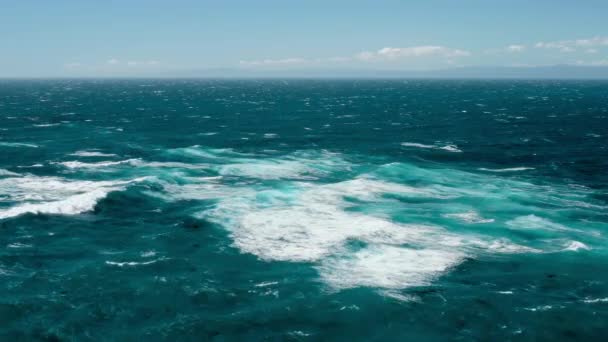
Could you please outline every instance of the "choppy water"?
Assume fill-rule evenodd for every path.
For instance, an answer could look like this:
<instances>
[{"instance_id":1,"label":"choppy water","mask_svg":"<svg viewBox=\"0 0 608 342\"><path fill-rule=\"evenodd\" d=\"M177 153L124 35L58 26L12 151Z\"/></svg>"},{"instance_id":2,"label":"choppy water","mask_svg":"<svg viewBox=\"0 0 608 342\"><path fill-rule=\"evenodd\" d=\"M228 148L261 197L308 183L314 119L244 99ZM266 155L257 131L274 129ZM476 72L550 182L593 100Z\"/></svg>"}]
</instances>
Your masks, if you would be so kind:
<instances>
[{"instance_id":1,"label":"choppy water","mask_svg":"<svg viewBox=\"0 0 608 342\"><path fill-rule=\"evenodd\" d=\"M209 81L187 80L73 81L0 81L0 337L4 340L26 339L131 340L226 340L241 339L334 340L546 339L563 340L608 337L608 82L556 81Z\"/></svg>"}]
</instances>

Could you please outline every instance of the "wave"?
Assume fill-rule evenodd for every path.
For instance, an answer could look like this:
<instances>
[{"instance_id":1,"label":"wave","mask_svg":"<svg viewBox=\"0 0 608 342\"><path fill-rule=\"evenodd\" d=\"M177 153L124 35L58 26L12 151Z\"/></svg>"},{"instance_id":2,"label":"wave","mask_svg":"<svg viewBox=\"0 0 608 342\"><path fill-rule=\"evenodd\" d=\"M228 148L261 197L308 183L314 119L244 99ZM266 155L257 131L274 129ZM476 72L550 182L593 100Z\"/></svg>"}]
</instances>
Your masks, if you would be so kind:
<instances>
[{"instance_id":1,"label":"wave","mask_svg":"<svg viewBox=\"0 0 608 342\"><path fill-rule=\"evenodd\" d=\"M17 177L21 176L20 174L13 172L10 171L5 169L0 169L0 176L6 176Z\"/></svg>"},{"instance_id":2,"label":"wave","mask_svg":"<svg viewBox=\"0 0 608 342\"><path fill-rule=\"evenodd\" d=\"M584 299L583 302L586 303L608 303L608 297L604 298L592 298Z\"/></svg>"},{"instance_id":3,"label":"wave","mask_svg":"<svg viewBox=\"0 0 608 342\"><path fill-rule=\"evenodd\" d=\"M0 146L9 147L22 147L35 148L39 148L39 146L34 144L26 143L18 143L12 142L14 143L8 142L0 142Z\"/></svg>"},{"instance_id":4,"label":"wave","mask_svg":"<svg viewBox=\"0 0 608 342\"><path fill-rule=\"evenodd\" d=\"M522 171L533 170L536 168L530 167L515 167L511 168L495 169L483 168L479 168L477 169L481 171L492 172L517 172Z\"/></svg>"},{"instance_id":5,"label":"wave","mask_svg":"<svg viewBox=\"0 0 608 342\"><path fill-rule=\"evenodd\" d=\"M105 261L105 265L115 266L123 268L124 267L130 267L143 266L147 265L154 264L160 261L166 260L165 258L162 258L158 259L140 262L132 261L127 261L123 262L111 261Z\"/></svg>"},{"instance_id":6,"label":"wave","mask_svg":"<svg viewBox=\"0 0 608 342\"><path fill-rule=\"evenodd\" d=\"M491 234L458 231L433 223L422 223L441 216L471 224L492 223L496 226L537 230L551 229L566 234L579 231L533 215L512 217L506 221L485 217L475 210L458 210L471 201L479 203L480 211L495 210L497 203L506 206L506 210L542 207L548 202L558 203L557 188L552 189L523 182L455 170L422 168L407 164L397 163L361 168L365 173L354 172L360 167L343 156L319 151L294 153L282 156L245 155L227 151L206 151L198 147L187 153L194 159L198 154L210 169L218 172L220 176L179 176L174 180L162 181L162 192L157 194L166 200L213 200L214 206L195 215L227 228L235 248L264 260L272 260L310 263L318 270L320 278L331 287L338 289L361 286L395 289L428 284L466 258L480 255L558 252L564 250L563 240L512 241L516 237L506 231L496 231ZM589 194L587 189L563 191L564 199L573 196L582 201ZM351 173L353 178L342 181L326 183L330 179L342 178ZM206 153L213 155L216 160L210 160ZM429 267L417 265L418 260ZM404 201L411 205L400 205ZM527 201L519 202L520 197Z\"/></svg>"},{"instance_id":7,"label":"wave","mask_svg":"<svg viewBox=\"0 0 608 342\"><path fill-rule=\"evenodd\" d=\"M52 164L58 164L70 169L87 168L101 168L126 164L129 165L135 165L142 161L138 157L133 159L129 159L120 161L104 161L91 163L76 161L56 162Z\"/></svg>"},{"instance_id":8,"label":"wave","mask_svg":"<svg viewBox=\"0 0 608 342\"><path fill-rule=\"evenodd\" d=\"M513 216L514 212L540 212L549 203L563 206L563 200L576 200L585 204L591 189L541 186L497 176L449 169L424 168L404 163L373 165L354 162L358 158L325 151L301 151L283 155L275 151L247 154L228 149L209 149L193 146L160 152L163 161L145 161L138 159L75 164L71 166L90 167L93 171L104 172L102 168L121 164L131 166L123 171L153 176L154 186L146 187L143 191L167 201L205 201L204 209L194 215L222 226L228 231L235 247L262 260L310 263L329 287L339 289L362 286L392 290L429 284L468 257L474 258L480 255L557 252L586 249L581 245L572 243L578 230L534 215ZM75 214L90 210L111 191L123 189L133 181L81 181L26 175L12 178L0 178L0 193L10 202L23 202L0 213L5 216L24 213ZM493 228L527 229L533 231L554 231L564 235L557 239L521 239L513 230ZM473 224L493 223L491 233L472 226L454 228L442 217ZM115 267L139 266L141 261L109 261ZM479 213L493 212L491 219Z\"/></svg>"},{"instance_id":9,"label":"wave","mask_svg":"<svg viewBox=\"0 0 608 342\"><path fill-rule=\"evenodd\" d=\"M463 221L467 223L491 223L495 221L494 219L486 219L480 216L480 214L474 211L467 211L469 212L456 213L444 214L441 216L448 218L454 218Z\"/></svg>"},{"instance_id":10,"label":"wave","mask_svg":"<svg viewBox=\"0 0 608 342\"><path fill-rule=\"evenodd\" d=\"M55 123L51 124L35 124L32 126L41 128L48 127L52 127L61 125L61 123Z\"/></svg>"},{"instance_id":11,"label":"wave","mask_svg":"<svg viewBox=\"0 0 608 342\"><path fill-rule=\"evenodd\" d=\"M433 149L444 150L450 152L458 153L462 152L458 147L457 145L450 144L441 146L437 145L429 145L417 143L408 142L404 142L400 145L406 147L413 147L425 149Z\"/></svg>"},{"instance_id":12,"label":"wave","mask_svg":"<svg viewBox=\"0 0 608 342\"><path fill-rule=\"evenodd\" d=\"M563 250L566 251L571 251L586 250L590 250L591 248L585 244L581 242L577 241L570 241Z\"/></svg>"},{"instance_id":13,"label":"wave","mask_svg":"<svg viewBox=\"0 0 608 342\"><path fill-rule=\"evenodd\" d=\"M0 219L3 219L17 216L28 213L37 214L49 214L72 215L78 214L92 210L100 199L107 197L105 196L112 190L106 189L98 189L93 191L86 193L71 196L63 200L58 201L34 204L24 204L4 210L0 210Z\"/></svg>"},{"instance_id":14,"label":"wave","mask_svg":"<svg viewBox=\"0 0 608 342\"><path fill-rule=\"evenodd\" d=\"M388 289L396 289L417 286L425 286L430 284L432 280L460 262L465 255L454 251L427 249L420 250L383 245L364 249L345 258L331 258L318 267L320 271L322 279L338 289L363 286L368 287L378 287Z\"/></svg>"},{"instance_id":15,"label":"wave","mask_svg":"<svg viewBox=\"0 0 608 342\"><path fill-rule=\"evenodd\" d=\"M326 283L336 289L364 286L393 289L427 285L434 279L462 261L464 257L480 252L495 253L511 253L540 252L535 249L511 243L508 239L478 238L452 233L438 226L400 223L388 218L369 213L349 210L348 197L372 203L391 203L386 194L397 194L422 198L435 198L436 194L427 190L369 178L357 178L352 180L326 185L302 184L278 190L257 191L252 194L245 192L220 198L215 208L201 213L201 217L225 226L230 230L235 246L244 252L253 254L264 260L275 260L313 263ZM364 248L352 250L349 244L352 240L364 242Z\"/></svg>"},{"instance_id":16,"label":"wave","mask_svg":"<svg viewBox=\"0 0 608 342\"><path fill-rule=\"evenodd\" d=\"M577 229L573 229L547 219L531 214L532 215L520 216L506 222L507 226L512 229L524 229L540 231L578 231Z\"/></svg>"},{"instance_id":17,"label":"wave","mask_svg":"<svg viewBox=\"0 0 608 342\"><path fill-rule=\"evenodd\" d=\"M34 214L45 214L74 215L93 210L98 201L106 197L108 193L122 190L129 184L142 181L149 178L145 177L126 181L75 181L52 177L44 177L29 176L25 177L0 179L0 194L5 195L7 200L19 203L11 207L0 210L0 220L29 213Z\"/></svg>"},{"instance_id":18,"label":"wave","mask_svg":"<svg viewBox=\"0 0 608 342\"><path fill-rule=\"evenodd\" d=\"M70 156L89 157L113 157L117 156L116 154L97 152L99 151L89 151L83 150L85 151L78 151L70 154Z\"/></svg>"}]
</instances>

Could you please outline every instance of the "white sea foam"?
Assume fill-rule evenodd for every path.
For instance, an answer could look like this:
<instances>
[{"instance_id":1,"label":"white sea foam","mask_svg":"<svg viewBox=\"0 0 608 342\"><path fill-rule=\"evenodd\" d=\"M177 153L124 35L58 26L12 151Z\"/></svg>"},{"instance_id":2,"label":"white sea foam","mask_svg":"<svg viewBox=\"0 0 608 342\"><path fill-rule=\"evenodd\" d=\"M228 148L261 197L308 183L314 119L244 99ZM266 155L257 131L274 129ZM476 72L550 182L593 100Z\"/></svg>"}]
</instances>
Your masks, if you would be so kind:
<instances>
[{"instance_id":1,"label":"white sea foam","mask_svg":"<svg viewBox=\"0 0 608 342\"><path fill-rule=\"evenodd\" d=\"M279 283L275 281L267 281L269 282L264 282L258 283L253 286L257 287L265 287L275 285Z\"/></svg>"},{"instance_id":2,"label":"white sea foam","mask_svg":"<svg viewBox=\"0 0 608 342\"><path fill-rule=\"evenodd\" d=\"M144 252L143 251L140 255L140 256L145 258L150 257L152 257L156 255L157 254L156 251L152 250Z\"/></svg>"},{"instance_id":3,"label":"white sea foam","mask_svg":"<svg viewBox=\"0 0 608 342\"><path fill-rule=\"evenodd\" d=\"M97 203L97 201L105 197L110 190L98 189L93 191L81 194L71 196L63 200L36 204L28 203L20 205L4 210L0 210L0 219L3 219L20 215L27 213L40 214L49 214L72 215L81 213L92 210Z\"/></svg>"},{"instance_id":4,"label":"white sea foam","mask_svg":"<svg viewBox=\"0 0 608 342\"><path fill-rule=\"evenodd\" d=\"M348 288L362 286L394 289L429 285L433 279L445 272L451 267L459 263L463 256L461 253L444 250L424 249L420 250L382 245L364 249L346 257L330 258L322 262L318 268L323 279L334 287L339 288Z\"/></svg>"},{"instance_id":5,"label":"white sea foam","mask_svg":"<svg viewBox=\"0 0 608 342\"><path fill-rule=\"evenodd\" d=\"M0 179L0 193L7 201L19 203L9 208L0 210L0 219L18 216L26 213L41 214L51 214L70 215L79 214L93 209L99 200L105 198L109 192L123 189L126 185L143 180L147 178L139 178L127 181L82 181L70 180L54 177L40 177L28 175L23 177Z\"/></svg>"},{"instance_id":6,"label":"white sea foam","mask_svg":"<svg viewBox=\"0 0 608 342\"><path fill-rule=\"evenodd\" d=\"M349 180L327 184L317 182L338 172L342 175L357 168L339 155L320 153L295 153L283 157L271 152L270 157L246 155L229 150L207 150L197 147L172 151L182 157L187 156L218 173L221 177L194 176L190 174L176 175L179 180L159 180L164 190L156 194L168 200L214 200L214 206L198 215L225 227L239 250L269 261L274 260L311 263L318 271L321 279L334 289L366 286L393 290L429 284L467 257L486 254L509 253L541 253L555 250L560 243L539 249L515 243L505 237L451 231L429 224L410 224L396 221L412 208L401 204L405 196L413 205L440 211L459 197L484 198L491 201L540 188L527 183L498 179L494 176L449 170L422 169L402 164L385 165ZM534 215L516 217L506 223L507 227L514 229L573 231L569 228ZM445 217L469 223L489 223L494 221L473 210L463 209L446 213ZM538 201L554 201L550 194L542 196ZM480 202L479 210L484 213L486 206Z\"/></svg>"},{"instance_id":7,"label":"white sea foam","mask_svg":"<svg viewBox=\"0 0 608 342\"><path fill-rule=\"evenodd\" d=\"M430 149L434 149L437 147L433 145L428 145L417 143L405 142L400 144L403 146L408 147L413 147Z\"/></svg>"},{"instance_id":8,"label":"white sea foam","mask_svg":"<svg viewBox=\"0 0 608 342\"><path fill-rule=\"evenodd\" d=\"M543 251L538 249L520 245L513 243L506 238L497 239L488 241L480 240L472 241L470 245L479 247L483 250L488 251L492 253L506 253L510 254L529 253L540 253Z\"/></svg>"},{"instance_id":9,"label":"white sea foam","mask_svg":"<svg viewBox=\"0 0 608 342\"><path fill-rule=\"evenodd\" d=\"M426 149L437 149L444 150L450 152L455 152L457 153L462 152L458 147L458 146L451 144L441 146L439 145L429 145L417 143L408 142L404 142L400 144L405 147L412 147Z\"/></svg>"},{"instance_id":10,"label":"white sea foam","mask_svg":"<svg viewBox=\"0 0 608 342\"><path fill-rule=\"evenodd\" d=\"M493 169L485 168L479 168L478 170L489 172L499 172L497 173L506 172L516 172L530 170L536 169L532 167L514 167L512 168Z\"/></svg>"},{"instance_id":11,"label":"white sea foam","mask_svg":"<svg viewBox=\"0 0 608 342\"><path fill-rule=\"evenodd\" d=\"M440 227L429 225L399 223L381 214L350 210L352 203L381 204L398 203L396 198L407 197L446 199L445 189L434 187L414 187L380 179L372 172L347 181L325 184L303 182L302 175L320 177L335 171L349 169L351 165L335 155L325 158L302 154L278 158L257 159L240 156L233 157L222 156L217 171L225 177L242 177L258 179L284 179L282 186L269 189L252 187L249 181L239 184L225 184L226 178L189 177L188 184L163 183L166 199L216 199L216 206L199 214L201 217L222 225L228 229L236 247L245 253L251 253L262 259L312 263L327 284L336 289L360 286L396 289L427 284L460 262L466 256L474 256L483 253L539 253L544 251L514 243L506 238L492 238L451 233ZM473 210L444 215L469 223L490 223L492 219L483 217ZM433 180L436 175L431 171L416 170L418 177ZM391 177L403 171L393 166L377 174L386 174ZM458 194L464 196L487 196L485 191L465 191ZM529 221L535 222L534 218L524 217L514 222Z\"/></svg>"},{"instance_id":12,"label":"white sea foam","mask_svg":"<svg viewBox=\"0 0 608 342\"><path fill-rule=\"evenodd\" d=\"M133 159L129 159L120 161L105 161L90 163L75 161L59 162L54 164L59 164L65 167L70 169L87 168L101 168L120 165L126 164L127 165L136 165L142 160L138 158Z\"/></svg>"},{"instance_id":13,"label":"white sea foam","mask_svg":"<svg viewBox=\"0 0 608 342\"><path fill-rule=\"evenodd\" d=\"M84 150L82 151L78 151L71 154L70 153L71 156L90 157L112 157L116 156L116 154L97 152L99 151L88 151Z\"/></svg>"},{"instance_id":14,"label":"white sea foam","mask_svg":"<svg viewBox=\"0 0 608 342\"><path fill-rule=\"evenodd\" d=\"M559 231L577 231L576 229L572 229L560 224L551 221L551 220L539 217L535 215L531 214L532 215L520 216L514 219L506 222L507 226L512 229L525 229L536 230Z\"/></svg>"},{"instance_id":15,"label":"white sea foam","mask_svg":"<svg viewBox=\"0 0 608 342\"><path fill-rule=\"evenodd\" d=\"M480 216L480 214L475 211L467 211L469 212L456 213L452 213L441 215L444 217L457 219L463 221L467 223L475 224L484 223L490 223L496 221L493 219L487 219Z\"/></svg>"},{"instance_id":16,"label":"white sea foam","mask_svg":"<svg viewBox=\"0 0 608 342\"><path fill-rule=\"evenodd\" d=\"M318 172L304 164L296 161L283 161L279 162L268 161L264 162L231 164L225 165L220 168L219 173L224 176L239 176L263 179L299 178L300 179L313 179L315 174L318 174Z\"/></svg>"},{"instance_id":17,"label":"white sea foam","mask_svg":"<svg viewBox=\"0 0 608 342\"><path fill-rule=\"evenodd\" d=\"M604 298L596 298L586 299L582 301L585 303L608 303L608 297Z\"/></svg>"},{"instance_id":18,"label":"white sea foam","mask_svg":"<svg viewBox=\"0 0 608 342\"><path fill-rule=\"evenodd\" d=\"M26 143L4 142L0 142L0 146L11 147L23 147L34 148L38 148L39 146L34 144Z\"/></svg>"},{"instance_id":19,"label":"white sea foam","mask_svg":"<svg viewBox=\"0 0 608 342\"><path fill-rule=\"evenodd\" d=\"M344 197L355 197L361 200L372 201L384 200L381 196L386 193L402 193L419 196L433 195L419 189L372 179L362 178L328 185L304 184L286 191L271 190L259 192L253 196L229 197L220 201L214 209L202 214L207 218L224 225L230 230L235 245L244 252L253 254L265 260L277 260L316 263L322 278L332 287L339 288L358 286L371 286L385 288L401 288L424 284L450 266L458 262L464 253L452 247L462 245L459 238L437 227L396 223L388 219L345 210L348 205ZM348 241L358 240L369 244L369 251L349 252ZM398 246L403 244L419 246L420 250ZM350 277L344 273L350 269Z\"/></svg>"},{"instance_id":20,"label":"white sea foam","mask_svg":"<svg viewBox=\"0 0 608 342\"><path fill-rule=\"evenodd\" d=\"M14 243L12 243L7 245L8 248L14 248L18 249L23 248L29 248L33 247L33 246L29 244L25 244L18 242Z\"/></svg>"},{"instance_id":21,"label":"white sea foam","mask_svg":"<svg viewBox=\"0 0 608 342\"><path fill-rule=\"evenodd\" d=\"M0 176L6 176L17 177L21 176L20 174L3 169L0 169Z\"/></svg>"},{"instance_id":22,"label":"white sea foam","mask_svg":"<svg viewBox=\"0 0 608 342\"><path fill-rule=\"evenodd\" d=\"M113 261L105 261L106 265L116 266L121 268L126 267L134 267L139 266L148 265L156 263L165 259L162 258L158 259L140 262L132 261L119 262Z\"/></svg>"},{"instance_id":23,"label":"white sea foam","mask_svg":"<svg viewBox=\"0 0 608 342\"><path fill-rule=\"evenodd\" d=\"M35 124L32 126L41 128L46 127L52 127L60 125L62 123L55 123L51 124Z\"/></svg>"},{"instance_id":24,"label":"white sea foam","mask_svg":"<svg viewBox=\"0 0 608 342\"><path fill-rule=\"evenodd\" d=\"M445 150L451 152L459 152L457 153L463 152L455 145L447 145L439 147L439 149Z\"/></svg>"},{"instance_id":25,"label":"white sea foam","mask_svg":"<svg viewBox=\"0 0 608 342\"><path fill-rule=\"evenodd\" d=\"M571 241L565 246L564 250L567 251L577 251L582 249L583 250L590 250L591 248L585 244L581 242L577 241Z\"/></svg>"}]
</instances>

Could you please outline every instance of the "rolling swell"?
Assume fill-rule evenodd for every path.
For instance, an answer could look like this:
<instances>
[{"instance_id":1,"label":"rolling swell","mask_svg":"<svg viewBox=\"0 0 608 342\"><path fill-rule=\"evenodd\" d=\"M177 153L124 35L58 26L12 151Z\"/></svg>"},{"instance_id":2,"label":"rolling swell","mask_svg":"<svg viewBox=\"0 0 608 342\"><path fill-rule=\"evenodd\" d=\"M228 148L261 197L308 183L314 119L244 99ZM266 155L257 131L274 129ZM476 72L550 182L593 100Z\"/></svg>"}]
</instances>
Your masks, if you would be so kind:
<instances>
[{"instance_id":1,"label":"rolling swell","mask_svg":"<svg viewBox=\"0 0 608 342\"><path fill-rule=\"evenodd\" d=\"M138 196L157 197L168 203L187 201L184 212L191 212L190 216L215 223L228 231L235 248L264 260L312 263L327 286L340 289L361 286L395 289L427 285L468 257L505 253L549 253L603 248L603 227L569 220L568 216L600 206L592 202L593 191L583 188L570 188L554 185L542 185L450 169L422 168L411 164L393 163L374 165L357 165L346 155L324 151L300 151L285 155L271 156L240 153L229 149L213 149L194 146L163 151L159 155L190 159L190 164L177 161L150 162L140 159L86 163L75 161L58 163L64 168L81 172L95 178L94 174L118 174L122 178L95 182L9 174L0 181L0 186L15 204L0 211L0 218L5 219L25 214L75 215L91 211L112 192L119 192L143 182ZM529 240L518 231L540 235L539 239ZM354 240L363 243L357 248L350 247ZM546 203L554 204L554 210L546 210ZM554 223L555 218L564 224Z\"/></svg>"}]
</instances>

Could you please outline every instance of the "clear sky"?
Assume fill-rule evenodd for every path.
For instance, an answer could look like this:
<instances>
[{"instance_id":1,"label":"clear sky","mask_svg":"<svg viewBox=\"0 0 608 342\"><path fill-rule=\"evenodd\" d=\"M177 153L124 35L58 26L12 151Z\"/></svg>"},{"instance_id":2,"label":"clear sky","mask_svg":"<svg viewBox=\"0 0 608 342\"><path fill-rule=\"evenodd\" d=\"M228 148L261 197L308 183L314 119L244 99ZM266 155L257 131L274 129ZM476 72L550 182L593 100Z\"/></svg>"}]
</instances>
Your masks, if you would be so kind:
<instances>
[{"instance_id":1,"label":"clear sky","mask_svg":"<svg viewBox=\"0 0 608 342\"><path fill-rule=\"evenodd\" d=\"M438 69L462 66L536 66L562 64L608 65L608 0L428 0L424 1L368 0L197 0L0 0L0 77L155 75L219 68L243 70L320 69L356 69L415 70Z\"/></svg>"}]
</instances>

